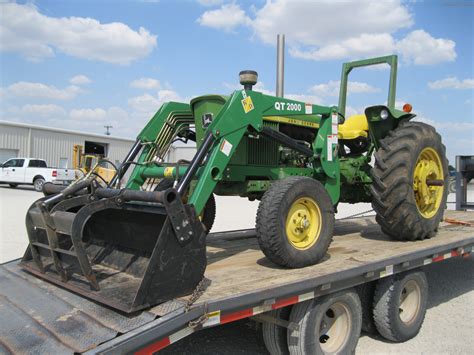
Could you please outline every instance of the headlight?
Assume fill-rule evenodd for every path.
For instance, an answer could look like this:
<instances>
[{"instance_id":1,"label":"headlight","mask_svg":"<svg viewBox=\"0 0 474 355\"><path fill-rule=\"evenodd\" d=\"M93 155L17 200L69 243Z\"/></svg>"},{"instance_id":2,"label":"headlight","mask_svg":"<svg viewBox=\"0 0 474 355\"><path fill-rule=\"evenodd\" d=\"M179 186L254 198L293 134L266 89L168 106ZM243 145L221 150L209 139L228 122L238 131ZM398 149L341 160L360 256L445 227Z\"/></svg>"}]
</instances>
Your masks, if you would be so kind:
<instances>
[{"instance_id":1,"label":"headlight","mask_svg":"<svg viewBox=\"0 0 474 355\"><path fill-rule=\"evenodd\" d=\"M382 120L386 120L388 118L389 114L387 110L383 109L380 113L380 116Z\"/></svg>"}]
</instances>

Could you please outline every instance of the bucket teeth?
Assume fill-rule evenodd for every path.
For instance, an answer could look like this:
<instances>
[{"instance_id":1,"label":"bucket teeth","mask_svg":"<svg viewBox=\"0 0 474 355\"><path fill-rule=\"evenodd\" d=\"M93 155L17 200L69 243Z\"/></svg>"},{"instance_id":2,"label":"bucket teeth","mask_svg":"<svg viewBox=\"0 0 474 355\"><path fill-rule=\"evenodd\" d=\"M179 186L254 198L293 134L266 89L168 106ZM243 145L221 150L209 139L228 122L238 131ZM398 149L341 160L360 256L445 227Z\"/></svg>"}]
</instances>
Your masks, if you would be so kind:
<instances>
[{"instance_id":1,"label":"bucket teeth","mask_svg":"<svg viewBox=\"0 0 474 355\"><path fill-rule=\"evenodd\" d=\"M125 193L110 189L102 194L107 197L84 195L65 199L49 208L44 204L45 198L39 200L29 208L26 219L29 247L20 263L24 269L38 276L102 303L125 312L132 312L191 292L203 277L206 266L205 243L205 231L192 206L183 204L179 198L171 198L164 192L159 195L146 195L144 202L130 201L130 198L140 198L136 191ZM156 196L164 199L163 203L149 203ZM170 189L171 193L176 194L175 189Z\"/></svg>"}]
</instances>

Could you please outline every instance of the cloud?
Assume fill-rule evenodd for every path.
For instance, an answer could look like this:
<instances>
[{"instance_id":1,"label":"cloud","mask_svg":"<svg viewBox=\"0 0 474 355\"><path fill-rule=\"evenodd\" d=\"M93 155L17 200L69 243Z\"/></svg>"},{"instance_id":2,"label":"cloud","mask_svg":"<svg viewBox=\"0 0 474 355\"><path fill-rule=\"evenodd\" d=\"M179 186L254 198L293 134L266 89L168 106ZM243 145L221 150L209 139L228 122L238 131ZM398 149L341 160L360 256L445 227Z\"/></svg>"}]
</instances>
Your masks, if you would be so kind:
<instances>
[{"instance_id":1,"label":"cloud","mask_svg":"<svg viewBox=\"0 0 474 355\"><path fill-rule=\"evenodd\" d=\"M33 4L2 3L0 6L2 14L2 20L0 24L1 51L18 53L30 60L37 61L54 56L56 51L72 56L89 60L96 60L116 64L125 65L148 55L156 46L156 36L141 26L136 32L123 23L117 22L103 24L93 18L75 17L67 17L55 18L41 14Z\"/></svg>"},{"instance_id":2,"label":"cloud","mask_svg":"<svg viewBox=\"0 0 474 355\"><path fill-rule=\"evenodd\" d=\"M91 83L92 81L91 79L84 75L76 75L70 79L70 83L74 85L82 85Z\"/></svg>"},{"instance_id":3,"label":"cloud","mask_svg":"<svg viewBox=\"0 0 474 355\"><path fill-rule=\"evenodd\" d=\"M276 0L265 4L262 8L257 11L252 26L258 37L265 43L274 44L277 33L285 33L290 44L316 46L335 44L342 40L346 40L350 38L356 38L363 34L384 33L391 33L397 30L411 26L413 22L412 16L406 7L399 1L372 1L368 0L353 2Z\"/></svg>"},{"instance_id":4,"label":"cloud","mask_svg":"<svg viewBox=\"0 0 474 355\"><path fill-rule=\"evenodd\" d=\"M473 135L474 133L474 122L458 121L448 121L450 120L442 121L438 121L427 118L423 116L418 116L414 119L417 121L426 123L433 126L438 130L443 131L460 132L467 133Z\"/></svg>"},{"instance_id":5,"label":"cloud","mask_svg":"<svg viewBox=\"0 0 474 355\"><path fill-rule=\"evenodd\" d=\"M468 79L460 80L456 77L449 77L444 79L431 82L428 83L428 87L435 90L440 89L474 89L474 79Z\"/></svg>"},{"instance_id":6,"label":"cloud","mask_svg":"<svg viewBox=\"0 0 474 355\"><path fill-rule=\"evenodd\" d=\"M423 30L417 30L410 33L404 38L397 43L397 51L402 55L404 62L420 65L430 65L445 62L451 62L455 60L457 56L455 49L455 42L451 40L439 38L440 39L433 38L430 34Z\"/></svg>"},{"instance_id":7,"label":"cloud","mask_svg":"<svg viewBox=\"0 0 474 355\"><path fill-rule=\"evenodd\" d=\"M318 84L311 87L310 91L315 94L323 97L330 96L339 96L340 81L334 81L332 80L326 83ZM351 81L348 84L348 93L372 93L379 92L380 89L363 82Z\"/></svg>"},{"instance_id":8,"label":"cloud","mask_svg":"<svg viewBox=\"0 0 474 355\"><path fill-rule=\"evenodd\" d=\"M53 104L46 104L42 105L34 104L26 104L21 109L21 113L28 115L38 115L44 117L62 116L66 114L66 111L60 106Z\"/></svg>"},{"instance_id":9,"label":"cloud","mask_svg":"<svg viewBox=\"0 0 474 355\"><path fill-rule=\"evenodd\" d=\"M83 121L102 121L106 118L107 114L107 113L104 109L100 108L96 108L94 109L73 109L71 110L69 115L71 119L76 120Z\"/></svg>"},{"instance_id":10,"label":"cloud","mask_svg":"<svg viewBox=\"0 0 474 355\"><path fill-rule=\"evenodd\" d=\"M395 43L393 37L389 34L383 33L381 34L362 34L357 37L352 37L337 43L325 45L320 47L303 50L296 48L290 48L289 54L297 58L316 60L330 60L355 57L359 58L363 57L380 56L393 52L395 48Z\"/></svg>"},{"instance_id":11,"label":"cloud","mask_svg":"<svg viewBox=\"0 0 474 355\"><path fill-rule=\"evenodd\" d=\"M405 62L417 65L425 65L453 61L456 57L455 42L449 39L435 38L425 31L420 29L410 32L404 39L394 37L398 31L409 28L415 24L407 3L399 0L376 1L372 0L351 1L331 1L327 0L309 1L274 0L268 1L259 9L254 8L254 14L251 19L241 7L234 3L223 6L219 9L205 12L197 21L202 25L227 31L234 30L237 26L244 25L253 30L255 37L267 44L275 44L277 34L285 32L290 55L307 60L328 60L361 58L399 53Z\"/></svg>"},{"instance_id":12,"label":"cloud","mask_svg":"<svg viewBox=\"0 0 474 355\"><path fill-rule=\"evenodd\" d=\"M213 10L209 10L205 12L198 18L197 22L203 26L205 26L217 29L222 29L225 31L229 32L241 25L246 25L250 24L250 18L246 16L245 11L241 9L239 5L235 3L232 3L223 5L218 9Z\"/></svg>"},{"instance_id":13,"label":"cloud","mask_svg":"<svg viewBox=\"0 0 474 355\"><path fill-rule=\"evenodd\" d=\"M70 100L76 97L82 90L78 86L72 85L67 87L63 89L59 89L54 86L40 83L26 82L21 81L16 83L12 84L3 90L3 95L9 95L19 97L26 97L43 99L66 100Z\"/></svg>"},{"instance_id":14,"label":"cloud","mask_svg":"<svg viewBox=\"0 0 474 355\"><path fill-rule=\"evenodd\" d=\"M154 113L158 110L163 103L171 101L184 102L190 100L182 99L178 93L172 90L159 90L156 95L153 95L146 93L140 96L133 97L128 100L128 104L134 111L149 113L149 114Z\"/></svg>"},{"instance_id":15,"label":"cloud","mask_svg":"<svg viewBox=\"0 0 474 355\"><path fill-rule=\"evenodd\" d=\"M148 90L155 89L159 89L161 86L159 81L155 79L149 78L141 78L133 81L130 84L131 87L136 88Z\"/></svg>"}]
</instances>

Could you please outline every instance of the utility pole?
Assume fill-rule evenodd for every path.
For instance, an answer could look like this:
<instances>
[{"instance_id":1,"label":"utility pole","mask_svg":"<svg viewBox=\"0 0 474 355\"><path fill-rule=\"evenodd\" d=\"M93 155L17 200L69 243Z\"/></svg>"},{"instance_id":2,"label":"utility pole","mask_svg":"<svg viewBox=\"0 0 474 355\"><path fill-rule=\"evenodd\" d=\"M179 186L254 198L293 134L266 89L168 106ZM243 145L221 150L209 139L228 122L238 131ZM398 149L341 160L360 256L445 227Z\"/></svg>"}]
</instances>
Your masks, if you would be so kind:
<instances>
[{"instance_id":1,"label":"utility pole","mask_svg":"<svg viewBox=\"0 0 474 355\"><path fill-rule=\"evenodd\" d=\"M105 125L104 128L106 128L106 133L104 133L108 136L111 135L110 130L110 129L114 127L110 125Z\"/></svg>"}]
</instances>

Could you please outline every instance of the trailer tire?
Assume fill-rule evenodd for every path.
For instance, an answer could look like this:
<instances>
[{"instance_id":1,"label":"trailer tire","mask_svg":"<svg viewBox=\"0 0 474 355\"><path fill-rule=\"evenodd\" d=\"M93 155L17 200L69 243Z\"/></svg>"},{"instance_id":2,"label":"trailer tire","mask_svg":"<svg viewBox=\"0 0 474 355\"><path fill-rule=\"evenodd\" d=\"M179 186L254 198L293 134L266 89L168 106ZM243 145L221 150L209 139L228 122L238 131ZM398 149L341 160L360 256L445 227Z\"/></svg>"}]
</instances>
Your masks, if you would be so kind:
<instances>
[{"instance_id":1,"label":"trailer tire","mask_svg":"<svg viewBox=\"0 0 474 355\"><path fill-rule=\"evenodd\" d=\"M262 326L262 331L264 343L268 351L272 355L284 355L289 354L288 348L287 337L287 328L268 322L264 322ZM290 316L291 308L292 307L288 306L266 313L270 316L288 321Z\"/></svg>"},{"instance_id":2,"label":"trailer tire","mask_svg":"<svg viewBox=\"0 0 474 355\"><path fill-rule=\"evenodd\" d=\"M428 296L428 282L424 272L420 271L399 274L379 280L377 283L374 296L374 321L377 329L381 336L389 340L396 342L404 342L416 336L421 328L426 312Z\"/></svg>"},{"instance_id":3,"label":"trailer tire","mask_svg":"<svg viewBox=\"0 0 474 355\"><path fill-rule=\"evenodd\" d=\"M45 182L45 180L41 177L36 177L33 182L34 190L38 192L42 192L43 186Z\"/></svg>"},{"instance_id":4,"label":"trailer tire","mask_svg":"<svg viewBox=\"0 0 474 355\"><path fill-rule=\"evenodd\" d=\"M350 354L354 352L360 336L362 320L362 312L360 300L355 290L349 289L315 299L296 304L292 308L289 321L299 324L299 330L288 330L288 345L290 354L294 355L319 354L337 353L338 354Z\"/></svg>"},{"instance_id":5,"label":"trailer tire","mask_svg":"<svg viewBox=\"0 0 474 355\"><path fill-rule=\"evenodd\" d=\"M201 220L205 227L208 233L210 231L214 223L216 214L216 204L214 194L211 195L207 202L201 217ZM157 191L163 191L167 189L172 188L175 180L169 179L161 179L157 185L154 190Z\"/></svg>"},{"instance_id":6,"label":"trailer tire","mask_svg":"<svg viewBox=\"0 0 474 355\"><path fill-rule=\"evenodd\" d=\"M299 268L318 263L325 255L332 240L334 227L334 210L330 196L320 182L311 178L298 176L294 176L281 180L275 181L265 193L259 205L256 218L256 229L257 239L262 251L272 262L281 266L292 268Z\"/></svg>"},{"instance_id":7,"label":"trailer tire","mask_svg":"<svg viewBox=\"0 0 474 355\"><path fill-rule=\"evenodd\" d=\"M373 182L371 188L372 198L372 206L376 212L376 219L382 230L392 238L398 240L420 240L434 236L444 213L448 190L448 167L445 150L440 136L432 126L419 122L408 122L402 124L381 140L379 149L375 154L375 166L372 170ZM428 186L427 180L442 180L444 186Z\"/></svg>"},{"instance_id":8,"label":"trailer tire","mask_svg":"<svg viewBox=\"0 0 474 355\"><path fill-rule=\"evenodd\" d=\"M362 310L362 331L363 331L369 334L376 334L377 332L374 321L373 316L373 306L375 287L375 282L368 282L355 287L360 299Z\"/></svg>"}]
</instances>

